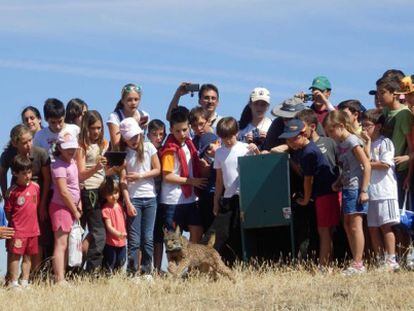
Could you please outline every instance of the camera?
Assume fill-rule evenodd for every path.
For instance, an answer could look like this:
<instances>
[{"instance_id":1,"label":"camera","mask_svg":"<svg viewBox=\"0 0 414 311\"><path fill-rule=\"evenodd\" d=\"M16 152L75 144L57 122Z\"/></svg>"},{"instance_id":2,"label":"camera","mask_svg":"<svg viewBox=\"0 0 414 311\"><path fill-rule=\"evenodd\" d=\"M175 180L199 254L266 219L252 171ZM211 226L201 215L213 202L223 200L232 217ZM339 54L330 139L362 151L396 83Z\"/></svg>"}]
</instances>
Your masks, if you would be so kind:
<instances>
[{"instance_id":1,"label":"camera","mask_svg":"<svg viewBox=\"0 0 414 311\"><path fill-rule=\"evenodd\" d=\"M258 128L256 128L252 130L253 139L253 143L259 146L260 145L262 144L262 138L260 136L260 132Z\"/></svg>"},{"instance_id":2,"label":"camera","mask_svg":"<svg viewBox=\"0 0 414 311\"><path fill-rule=\"evenodd\" d=\"M198 84L188 84L184 86L186 91L191 93L191 96L195 95L192 93L197 92L198 92L200 87L200 85Z\"/></svg>"},{"instance_id":3,"label":"camera","mask_svg":"<svg viewBox=\"0 0 414 311\"><path fill-rule=\"evenodd\" d=\"M313 101L313 94L304 94L303 101L306 102Z\"/></svg>"}]
</instances>

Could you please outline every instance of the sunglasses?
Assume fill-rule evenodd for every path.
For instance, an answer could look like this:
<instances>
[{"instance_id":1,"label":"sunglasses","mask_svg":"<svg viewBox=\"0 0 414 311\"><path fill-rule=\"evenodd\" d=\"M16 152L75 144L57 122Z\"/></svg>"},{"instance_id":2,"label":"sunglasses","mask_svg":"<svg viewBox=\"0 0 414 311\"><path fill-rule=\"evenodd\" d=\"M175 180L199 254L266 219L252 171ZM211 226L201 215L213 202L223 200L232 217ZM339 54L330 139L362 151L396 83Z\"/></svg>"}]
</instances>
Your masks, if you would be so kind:
<instances>
[{"instance_id":1,"label":"sunglasses","mask_svg":"<svg viewBox=\"0 0 414 311\"><path fill-rule=\"evenodd\" d=\"M133 84L128 84L126 85L122 88L122 94L126 93L130 93L130 92L134 91L141 94L142 90L141 86L140 86Z\"/></svg>"}]
</instances>

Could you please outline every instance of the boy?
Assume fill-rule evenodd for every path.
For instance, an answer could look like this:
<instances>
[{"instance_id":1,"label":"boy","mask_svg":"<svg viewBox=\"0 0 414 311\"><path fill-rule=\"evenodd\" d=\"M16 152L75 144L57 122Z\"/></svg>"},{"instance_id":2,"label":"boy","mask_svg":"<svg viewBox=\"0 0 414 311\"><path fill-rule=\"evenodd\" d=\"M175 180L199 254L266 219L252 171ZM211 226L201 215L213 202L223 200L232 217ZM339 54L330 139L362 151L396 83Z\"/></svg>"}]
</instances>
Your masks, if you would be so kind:
<instances>
[{"instance_id":1,"label":"boy","mask_svg":"<svg viewBox=\"0 0 414 311\"><path fill-rule=\"evenodd\" d=\"M338 194L332 191L331 186L336 179L335 175L332 171L331 166L321 152L314 142L309 140L306 136L304 121L293 119L286 124L283 134L279 138L285 138L289 147L297 152L296 156L298 160L300 168L304 177L303 186L304 193L302 198L297 198L296 203L302 206L307 206L313 196L315 203L318 231L320 239L319 258L319 263L323 268L329 264L333 249L332 240L332 229L339 224L340 214L340 202Z\"/></svg>"},{"instance_id":2,"label":"boy","mask_svg":"<svg viewBox=\"0 0 414 311\"><path fill-rule=\"evenodd\" d=\"M399 265L396 261L395 249L396 241L392 226L400 222L399 213L397 184L395 171L394 154L394 147L390 139L385 137L380 134L384 121L384 117L380 111L373 109L365 112L362 117L362 124L363 130L362 135L366 142L366 153L370 155L371 167L372 167L371 180L369 188L369 203L367 219L368 223L369 231L375 256L382 262L382 268L387 271L395 271L399 269Z\"/></svg>"},{"instance_id":3,"label":"boy","mask_svg":"<svg viewBox=\"0 0 414 311\"><path fill-rule=\"evenodd\" d=\"M357 133L360 134L362 130L360 122L361 117L363 112L366 111L365 107L359 102L361 101L350 99L352 100L345 100L338 104L338 109L346 112L350 118L351 124Z\"/></svg>"},{"instance_id":4,"label":"boy","mask_svg":"<svg viewBox=\"0 0 414 311\"><path fill-rule=\"evenodd\" d=\"M42 129L35 134L34 139L34 145L42 148L48 151L50 156L52 154L52 150L50 150L53 144L56 143L59 133L64 129L69 132L74 136L78 136L80 132L80 128L74 124L67 124L64 122L65 114L65 109L64 104L59 100L54 98L50 98L45 101L43 109L44 117L48 123L49 126ZM52 155L50 158L53 159Z\"/></svg>"},{"instance_id":5,"label":"boy","mask_svg":"<svg viewBox=\"0 0 414 311\"><path fill-rule=\"evenodd\" d=\"M198 199L195 192L195 188L203 188L207 183L206 178L200 178L200 161L198 157L197 151L189 136L189 122L186 114L176 110L171 116L170 121L170 132L163 147L160 151L162 167L162 174L163 180L161 186L161 192L160 201L164 220L164 224L168 230L173 230L177 224L184 230L188 229L190 233L190 242L197 243L200 239L203 232L200 213L196 203Z\"/></svg>"},{"instance_id":6,"label":"boy","mask_svg":"<svg viewBox=\"0 0 414 311\"><path fill-rule=\"evenodd\" d=\"M216 151L220 146L220 141L218 137L213 133L206 133L200 136L198 153L201 163L201 172L202 176L208 178L208 183L206 187L200 191L199 204L202 219L203 231L207 231L214 219L213 209L214 201L215 186L216 176L216 171L214 168L214 158Z\"/></svg>"},{"instance_id":7,"label":"boy","mask_svg":"<svg viewBox=\"0 0 414 311\"><path fill-rule=\"evenodd\" d=\"M200 136L204 134L204 133L213 132L212 129L209 124L208 119L208 113L201 107L195 107L190 111L189 118L189 122L193 133L193 137L192 140L196 148L199 149L199 144Z\"/></svg>"},{"instance_id":8,"label":"boy","mask_svg":"<svg viewBox=\"0 0 414 311\"><path fill-rule=\"evenodd\" d=\"M13 175L16 177L16 182L8 191L5 206L5 212L10 225L15 231L13 238L7 241L8 259L8 274L11 288L19 288L18 280L19 274L19 261L23 255L22 274L21 286L27 287L28 285L32 257L38 253L38 237L40 233L37 215L37 210L40 198L40 190L38 185L31 181L32 169L32 162L28 157L17 155L14 159L11 167Z\"/></svg>"},{"instance_id":9,"label":"boy","mask_svg":"<svg viewBox=\"0 0 414 311\"><path fill-rule=\"evenodd\" d=\"M231 117L225 117L218 122L217 129L217 134L220 138L222 142L222 146L216 150L214 161L214 167L216 170L216 177L213 212L216 217L205 236L210 236L214 231L216 234L216 240L215 247L226 261L233 263L236 259L234 255L241 259L241 243L239 201L239 189L240 187L238 165L238 157L240 157L255 153L256 154L260 153L256 145L252 144L248 144L237 141L238 130L239 130L237 121ZM227 243L231 249L230 255L224 247Z\"/></svg>"},{"instance_id":10,"label":"boy","mask_svg":"<svg viewBox=\"0 0 414 311\"><path fill-rule=\"evenodd\" d=\"M395 149L395 159L398 189L399 203L401 207L404 196L403 184L408 174L408 169L409 153L413 150L411 138L412 133L413 117L407 106L401 104L398 99L399 97L398 93L400 86L396 80L391 78L382 78L376 81L378 98L383 107L383 113L385 117L385 121L382 130L383 134L393 142Z\"/></svg>"}]
</instances>

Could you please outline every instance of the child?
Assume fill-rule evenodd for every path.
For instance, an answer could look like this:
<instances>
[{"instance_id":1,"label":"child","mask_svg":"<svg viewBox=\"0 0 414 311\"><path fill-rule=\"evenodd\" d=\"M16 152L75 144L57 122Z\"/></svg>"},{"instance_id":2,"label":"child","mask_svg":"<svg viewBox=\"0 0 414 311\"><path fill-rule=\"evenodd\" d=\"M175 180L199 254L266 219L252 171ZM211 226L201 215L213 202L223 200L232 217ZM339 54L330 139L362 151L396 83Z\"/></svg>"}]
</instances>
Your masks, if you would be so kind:
<instances>
[{"instance_id":1,"label":"child","mask_svg":"<svg viewBox=\"0 0 414 311\"><path fill-rule=\"evenodd\" d=\"M221 145L220 141L217 135L213 133L205 133L200 137L198 154L201 161L201 173L203 177L208 178L208 183L206 187L200 191L199 204L202 222L203 230L205 233L212 223L215 217L213 213L214 197L215 190L216 172L214 168L214 159L216 151Z\"/></svg>"},{"instance_id":2,"label":"child","mask_svg":"<svg viewBox=\"0 0 414 311\"><path fill-rule=\"evenodd\" d=\"M395 79L389 78L381 78L376 82L377 86L377 92L380 103L384 106L383 113L385 117L385 122L382 131L383 135L388 138L393 142L395 149L395 159L398 189L399 205L402 206L404 195L403 185L408 173L408 167L409 153L413 150L411 138L412 133L413 117L408 107L401 104L398 99L399 95L396 93L399 91L400 85Z\"/></svg>"},{"instance_id":3,"label":"child","mask_svg":"<svg viewBox=\"0 0 414 311\"><path fill-rule=\"evenodd\" d=\"M121 137L119 129L120 123L124 118L131 117L135 118L139 123L140 127L144 129L147 127L149 120L149 114L146 112L138 108L140 104L142 95L142 89L140 86L130 83L125 85L122 89L121 94L121 98L118 102L114 110L110 115L107 121L110 136L111 150L119 150L120 145Z\"/></svg>"},{"instance_id":4,"label":"child","mask_svg":"<svg viewBox=\"0 0 414 311\"><path fill-rule=\"evenodd\" d=\"M189 116L189 120L193 135L192 141L197 149L199 148L199 144L200 136L204 134L204 133L213 132L213 131L209 124L208 119L208 113L201 107L195 107L190 111Z\"/></svg>"},{"instance_id":5,"label":"child","mask_svg":"<svg viewBox=\"0 0 414 311\"><path fill-rule=\"evenodd\" d=\"M239 157L254 153L259 154L257 146L253 144L248 144L237 141L238 127L237 121L231 117L225 117L220 120L217 126L217 135L221 138L222 146L216 151L214 161L214 167L216 170L216 178L213 213L216 217L206 234L208 237L212 232L216 232L216 242L215 247L226 260L232 263L237 259L234 255L241 259L241 242L239 200L239 191L240 185L237 159ZM225 244L229 244L233 254L226 254Z\"/></svg>"},{"instance_id":6,"label":"child","mask_svg":"<svg viewBox=\"0 0 414 311\"><path fill-rule=\"evenodd\" d=\"M76 157L81 189L81 197L83 209L82 222L83 227L87 222L89 234L84 241L84 246L86 253L86 270L92 272L98 269L102 266L103 252L105 245L105 227L102 219L99 192L99 188L104 181L105 177L105 166L107 162L103 155L108 147L108 143L104 138L104 132L102 118L98 111L92 110L84 114L80 135L80 145ZM107 174L113 173L114 169L110 168L107 172Z\"/></svg>"},{"instance_id":7,"label":"child","mask_svg":"<svg viewBox=\"0 0 414 311\"><path fill-rule=\"evenodd\" d=\"M159 176L161 169L157 150L151 142L144 142L143 130L139 126L137 121L133 118L125 118L120 124L120 130L122 138L127 144L126 166L121 175L121 185L124 201L126 205L128 217L128 264L127 269L129 273L134 274L138 272L139 265L138 260L138 253L141 249L142 255L141 270L143 274L150 274L152 270L153 244L153 233L157 206L154 177Z\"/></svg>"},{"instance_id":8,"label":"child","mask_svg":"<svg viewBox=\"0 0 414 311\"><path fill-rule=\"evenodd\" d=\"M162 262L163 250L163 230L162 209L161 211L162 206L159 202L161 191L161 187L162 179L161 175L155 178L155 187L157 195L157 209L153 235L154 239L154 267L156 271L160 271ZM154 119L149 122L148 126L148 130L147 137L157 150L158 151L161 149L166 133L165 125L160 119Z\"/></svg>"},{"instance_id":9,"label":"child","mask_svg":"<svg viewBox=\"0 0 414 311\"><path fill-rule=\"evenodd\" d=\"M380 111L373 109L365 112L362 117L363 137L367 142L365 148L369 151L372 169L371 182L369 189L369 199L368 216L367 216L369 231L375 255L379 258L382 263L384 269L390 271L395 271L399 269L399 265L396 261L395 249L396 241L392 226L399 223L399 213L397 183L395 174L394 151L394 147L390 139L385 137L380 134L381 129L384 122L384 117Z\"/></svg>"},{"instance_id":10,"label":"child","mask_svg":"<svg viewBox=\"0 0 414 311\"><path fill-rule=\"evenodd\" d=\"M200 212L197 206L197 197L195 192L195 188L203 188L207 182L206 178L200 178L200 161L198 157L197 151L189 136L189 122L186 114L178 111L171 114L170 123L170 132L163 147L160 151L161 157L163 182L162 180L160 201L162 212L163 225L169 230L173 230L176 223L182 230L189 230L190 234L190 242L197 243L200 239L203 233Z\"/></svg>"},{"instance_id":11,"label":"child","mask_svg":"<svg viewBox=\"0 0 414 311\"><path fill-rule=\"evenodd\" d=\"M88 110L88 105L83 100L78 98L73 98L75 99L72 99L67 103L65 116L65 120L64 120L66 124L74 124L78 126L80 128L82 124L82 119L85 114Z\"/></svg>"},{"instance_id":12,"label":"child","mask_svg":"<svg viewBox=\"0 0 414 311\"><path fill-rule=\"evenodd\" d=\"M39 244L38 254L32 262L32 268L36 269L43 259L52 255L52 250L53 240L51 234L50 222L47 217L50 182L50 161L47 152L43 149L33 145L33 135L31 130L23 124L19 124L12 128L10 132L10 143L1 155L0 162L0 184L3 196L5 196L8 185L7 176L8 171L12 164L14 157L17 155L28 157L32 160L31 179L39 185L41 193L40 200L38 206L38 211L39 223L41 234L38 240ZM10 185L14 185L16 179L13 174Z\"/></svg>"},{"instance_id":13,"label":"child","mask_svg":"<svg viewBox=\"0 0 414 311\"><path fill-rule=\"evenodd\" d=\"M37 132L34 137L34 145L42 148L49 152L50 156L53 152L51 148L56 142L58 138L59 134L64 128L66 132L70 132L75 138L79 135L80 129L77 125L73 124L67 124L64 122L65 114L65 109L64 104L59 100L54 98L50 98L45 101L43 109L45 118L48 123L48 127L46 127Z\"/></svg>"},{"instance_id":14,"label":"child","mask_svg":"<svg viewBox=\"0 0 414 311\"><path fill-rule=\"evenodd\" d=\"M331 166L320 150L313 141L309 140L306 135L306 126L301 120L293 119L287 123L283 134L279 137L286 139L289 147L297 152L296 157L297 158L304 178L303 185L303 197L296 200L297 204L304 206L308 205L313 196L315 203L318 231L320 240L319 247L319 264L322 268L329 264L333 249L332 240L333 228L339 224L340 214L340 206L339 197L337 192L332 191L331 186L337 177L333 172Z\"/></svg>"},{"instance_id":15,"label":"child","mask_svg":"<svg viewBox=\"0 0 414 311\"><path fill-rule=\"evenodd\" d=\"M344 215L344 225L353 258L353 263L342 273L349 275L364 273L366 271L363 262L364 239L363 226L363 216L367 213L368 203L368 188L371 172L371 167L368 159L363 149L363 144L360 138L355 135L355 131L350 122L348 114L343 111L331 111L324 120L324 126L329 136L337 141L338 145L339 159L339 163L342 168L342 173L340 177L332 186L333 191L339 191L342 187L342 207Z\"/></svg>"},{"instance_id":16,"label":"child","mask_svg":"<svg viewBox=\"0 0 414 311\"><path fill-rule=\"evenodd\" d=\"M260 150L266 138L266 136L272 122L266 115L268 109L270 104L270 92L265 88L257 87L250 93L249 102L245 107L242 113L239 123L240 133L239 131L238 139L247 143L255 143Z\"/></svg>"},{"instance_id":17,"label":"child","mask_svg":"<svg viewBox=\"0 0 414 311\"><path fill-rule=\"evenodd\" d=\"M11 166L12 172L16 179L16 183L8 190L8 194L6 198L5 210L9 224L15 231L13 238L7 241L8 259L8 275L11 288L18 288L19 261L23 255L22 273L21 286L28 287L29 277L31 266L31 260L38 252L38 237L40 233L37 215L37 210L40 198L40 189L38 185L31 181L32 173L32 164L30 160L27 156L17 155L14 159Z\"/></svg>"},{"instance_id":18,"label":"child","mask_svg":"<svg viewBox=\"0 0 414 311\"><path fill-rule=\"evenodd\" d=\"M118 183L109 178L107 178L104 183L101 184L100 189L100 196L105 199L105 203L102 208L102 216L106 229L106 244L104 250L104 254L103 267L111 274L124 266L126 259L126 239L127 235L126 230L126 224L124 211L119 201L120 191Z\"/></svg>"},{"instance_id":19,"label":"child","mask_svg":"<svg viewBox=\"0 0 414 311\"><path fill-rule=\"evenodd\" d=\"M54 249L52 262L55 279L56 284L65 284L65 267L67 260L68 237L72 227L74 220L81 220L82 204L80 198L80 192L78 176L78 170L74 159L78 148L78 140L72 133L61 131L59 134L54 154L55 160L51 165L52 178L53 182L53 196L49 208L50 217L54 234Z\"/></svg>"},{"instance_id":20,"label":"child","mask_svg":"<svg viewBox=\"0 0 414 311\"><path fill-rule=\"evenodd\" d=\"M350 119L350 121L355 130L355 131L358 135L360 134L362 130L361 126L360 121L362 114L366 109L363 106L360 101L356 100L346 100L338 104L338 109L341 110L345 111L348 115Z\"/></svg>"}]
</instances>

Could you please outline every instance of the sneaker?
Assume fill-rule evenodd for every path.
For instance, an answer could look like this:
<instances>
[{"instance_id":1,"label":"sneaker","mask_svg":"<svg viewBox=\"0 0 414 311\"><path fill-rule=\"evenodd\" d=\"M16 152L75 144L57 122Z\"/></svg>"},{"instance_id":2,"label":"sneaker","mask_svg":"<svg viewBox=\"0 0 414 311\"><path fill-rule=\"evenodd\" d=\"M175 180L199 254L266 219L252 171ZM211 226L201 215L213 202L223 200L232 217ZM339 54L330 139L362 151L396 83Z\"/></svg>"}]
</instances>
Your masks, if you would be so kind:
<instances>
[{"instance_id":1,"label":"sneaker","mask_svg":"<svg viewBox=\"0 0 414 311\"><path fill-rule=\"evenodd\" d=\"M400 265L394 260L395 261L389 260L388 260L379 268L383 271L390 272L396 272L400 270Z\"/></svg>"},{"instance_id":2,"label":"sneaker","mask_svg":"<svg viewBox=\"0 0 414 311\"><path fill-rule=\"evenodd\" d=\"M152 275L148 274L145 274L141 276L142 279L148 283L153 283L154 281L154 279Z\"/></svg>"},{"instance_id":3,"label":"sneaker","mask_svg":"<svg viewBox=\"0 0 414 311\"><path fill-rule=\"evenodd\" d=\"M20 285L17 281L13 281L8 284L8 289L10 290L21 291L22 289L22 287Z\"/></svg>"},{"instance_id":4,"label":"sneaker","mask_svg":"<svg viewBox=\"0 0 414 311\"><path fill-rule=\"evenodd\" d=\"M366 269L365 269L364 265L358 265L354 263L351 265L346 269L342 271L342 275L347 276L358 275L366 273Z\"/></svg>"},{"instance_id":5,"label":"sneaker","mask_svg":"<svg viewBox=\"0 0 414 311\"><path fill-rule=\"evenodd\" d=\"M30 287L30 285L28 280L21 280L20 282L20 286L25 289L31 288Z\"/></svg>"}]
</instances>

